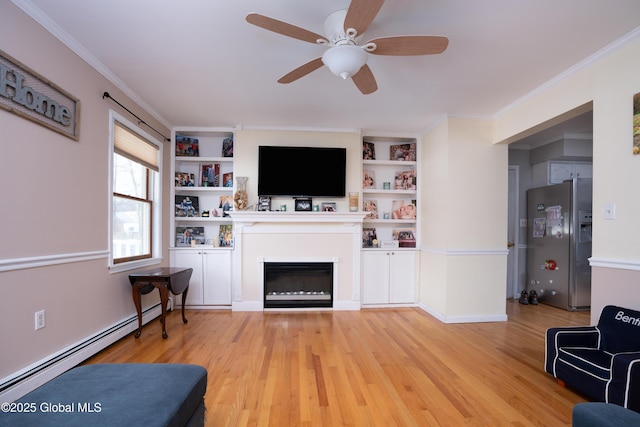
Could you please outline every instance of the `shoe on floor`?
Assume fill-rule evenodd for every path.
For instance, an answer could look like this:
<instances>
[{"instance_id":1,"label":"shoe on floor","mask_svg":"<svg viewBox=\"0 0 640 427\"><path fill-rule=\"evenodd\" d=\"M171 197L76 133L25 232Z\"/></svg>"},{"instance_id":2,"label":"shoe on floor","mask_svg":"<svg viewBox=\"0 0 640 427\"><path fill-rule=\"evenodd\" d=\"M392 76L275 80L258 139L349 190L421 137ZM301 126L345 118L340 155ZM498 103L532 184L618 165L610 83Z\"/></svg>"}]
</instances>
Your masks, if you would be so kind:
<instances>
[{"instance_id":1,"label":"shoe on floor","mask_svg":"<svg viewBox=\"0 0 640 427\"><path fill-rule=\"evenodd\" d=\"M533 305L538 305L538 297L536 291L531 291L529 294L529 303Z\"/></svg>"},{"instance_id":2,"label":"shoe on floor","mask_svg":"<svg viewBox=\"0 0 640 427\"><path fill-rule=\"evenodd\" d=\"M519 299L519 303L522 304L526 305L529 304L529 297L527 293L527 291L523 290Z\"/></svg>"}]
</instances>

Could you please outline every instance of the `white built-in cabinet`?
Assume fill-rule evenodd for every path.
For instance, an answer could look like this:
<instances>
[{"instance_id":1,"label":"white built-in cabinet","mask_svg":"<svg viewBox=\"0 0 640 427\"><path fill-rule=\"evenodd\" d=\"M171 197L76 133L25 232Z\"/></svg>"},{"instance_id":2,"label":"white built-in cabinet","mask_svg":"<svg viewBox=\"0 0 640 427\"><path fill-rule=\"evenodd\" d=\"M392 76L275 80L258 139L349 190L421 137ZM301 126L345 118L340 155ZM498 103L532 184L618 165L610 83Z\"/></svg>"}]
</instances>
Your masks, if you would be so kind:
<instances>
[{"instance_id":1,"label":"white built-in cabinet","mask_svg":"<svg viewBox=\"0 0 640 427\"><path fill-rule=\"evenodd\" d=\"M362 305L386 304L412 304L416 302L417 273L417 252L413 250L393 249L389 250L363 250L363 274Z\"/></svg>"},{"instance_id":2,"label":"white built-in cabinet","mask_svg":"<svg viewBox=\"0 0 640 427\"><path fill-rule=\"evenodd\" d=\"M231 305L231 249L225 249L197 248L195 249L175 249L171 251L171 264L176 266L193 268L193 271L185 304L187 306L222 306Z\"/></svg>"},{"instance_id":3,"label":"white built-in cabinet","mask_svg":"<svg viewBox=\"0 0 640 427\"><path fill-rule=\"evenodd\" d=\"M170 234L170 266L193 268L186 302L186 306L231 306L231 281L233 240L231 232L233 224L232 218L224 214L225 202L233 205L234 179L234 158L226 149L234 138L233 129L209 128L184 128L172 129L171 175L176 179L171 187ZM197 214L185 216L182 201L186 196L193 202L197 201ZM202 173L210 164L218 171L217 179L209 180L209 175ZM197 140L197 156L194 148L188 153L194 155L180 155L189 144ZM186 177L192 182L186 183L182 180ZM181 144L182 150L176 149Z\"/></svg>"},{"instance_id":4,"label":"white built-in cabinet","mask_svg":"<svg viewBox=\"0 0 640 427\"><path fill-rule=\"evenodd\" d=\"M363 224L362 273L362 305L401 304L417 304L418 260L420 204L418 195L419 179L418 145L416 137L380 136L364 136L363 141L362 182L362 209L366 214ZM406 239L407 233L412 239Z\"/></svg>"}]
</instances>

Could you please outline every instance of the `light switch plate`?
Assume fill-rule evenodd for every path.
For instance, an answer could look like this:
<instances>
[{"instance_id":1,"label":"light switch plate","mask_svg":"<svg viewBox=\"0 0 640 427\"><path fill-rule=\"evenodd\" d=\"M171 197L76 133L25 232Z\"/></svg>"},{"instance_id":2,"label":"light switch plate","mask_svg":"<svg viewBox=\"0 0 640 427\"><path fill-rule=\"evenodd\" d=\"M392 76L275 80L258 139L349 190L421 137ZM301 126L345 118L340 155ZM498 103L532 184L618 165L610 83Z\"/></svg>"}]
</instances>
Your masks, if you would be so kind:
<instances>
[{"instance_id":1,"label":"light switch plate","mask_svg":"<svg viewBox=\"0 0 640 427\"><path fill-rule=\"evenodd\" d=\"M607 220L615 220L616 216L616 204L614 203L606 203L604 206L604 219Z\"/></svg>"}]
</instances>

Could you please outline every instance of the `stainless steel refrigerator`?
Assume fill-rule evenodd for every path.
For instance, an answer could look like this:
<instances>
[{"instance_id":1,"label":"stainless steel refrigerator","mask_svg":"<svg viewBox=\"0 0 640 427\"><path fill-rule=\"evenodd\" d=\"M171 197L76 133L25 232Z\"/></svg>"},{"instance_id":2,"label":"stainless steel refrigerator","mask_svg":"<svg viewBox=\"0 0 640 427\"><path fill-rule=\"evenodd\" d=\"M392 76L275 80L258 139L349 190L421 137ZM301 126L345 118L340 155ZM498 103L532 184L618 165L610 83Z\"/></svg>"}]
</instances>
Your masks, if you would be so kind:
<instances>
[{"instance_id":1,"label":"stainless steel refrigerator","mask_svg":"<svg viewBox=\"0 0 640 427\"><path fill-rule=\"evenodd\" d=\"M591 255L592 243L592 180L587 178L576 178L562 183L528 190L527 195L528 226L527 265L527 277L528 291L536 290L539 302L572 311L589 309L591 302L591 270L588 259Z\"/></svg>"}]
</instances>

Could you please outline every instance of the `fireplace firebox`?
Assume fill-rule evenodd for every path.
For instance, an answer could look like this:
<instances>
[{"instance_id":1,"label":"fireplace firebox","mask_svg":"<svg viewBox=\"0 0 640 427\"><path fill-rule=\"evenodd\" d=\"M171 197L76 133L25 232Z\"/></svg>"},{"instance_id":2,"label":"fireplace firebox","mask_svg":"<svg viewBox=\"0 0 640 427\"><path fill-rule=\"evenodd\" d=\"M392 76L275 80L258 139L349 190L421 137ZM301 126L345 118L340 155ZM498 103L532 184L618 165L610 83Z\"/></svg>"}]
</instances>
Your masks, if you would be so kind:
<instances>
[{"instance_id":1,"label":"fireplace firebox","mask_svg":"<svg viewBox=\"0 0 640 427\"><path fill-rule=\"evenodd\" d=\"M264 308L296 308L333 307L333 262L264 262Z\"/></svg>"}]
</instances>

